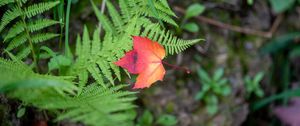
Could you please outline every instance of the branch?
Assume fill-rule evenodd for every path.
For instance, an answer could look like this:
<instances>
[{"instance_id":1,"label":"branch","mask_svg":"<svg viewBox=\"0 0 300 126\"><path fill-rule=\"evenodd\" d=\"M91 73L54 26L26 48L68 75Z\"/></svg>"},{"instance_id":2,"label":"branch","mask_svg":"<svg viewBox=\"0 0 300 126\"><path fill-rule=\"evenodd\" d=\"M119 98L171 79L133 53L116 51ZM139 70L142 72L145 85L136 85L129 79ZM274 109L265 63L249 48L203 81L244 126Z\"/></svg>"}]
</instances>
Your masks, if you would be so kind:
<instances>
[{"instance_id":1,"label":"branch","mask_svg":"<svg viewBox=\"0 0 300 126\"><path fill-rule=\"evenodd\" d=\"M267 38L271 38L276 31L279 25L283 18L283 15L279 15L274 22L270 30L266 32L265 31L261 31L248 28L246 28L229 24L224 23L219 21L217 21L213 19L202 16L200 16L194 17L198 20L205 23L219 27L225 29L231 30L233 31L242 33L247 34L259 36ZM175 5L174 10L177 11L182 14L185 14L185 10L183 8L176 6Z\"/></svg>"}]
</instances>

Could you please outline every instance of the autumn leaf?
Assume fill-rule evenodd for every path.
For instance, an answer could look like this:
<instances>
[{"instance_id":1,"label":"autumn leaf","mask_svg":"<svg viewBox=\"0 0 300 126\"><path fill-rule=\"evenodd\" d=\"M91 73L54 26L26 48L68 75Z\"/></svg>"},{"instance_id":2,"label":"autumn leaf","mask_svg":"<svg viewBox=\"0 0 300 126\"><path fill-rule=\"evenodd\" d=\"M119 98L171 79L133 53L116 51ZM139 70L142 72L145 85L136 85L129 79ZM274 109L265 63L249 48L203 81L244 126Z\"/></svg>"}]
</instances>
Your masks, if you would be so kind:
<instances>
[{"instance_id":1,"label":"autumn leaf","mask_svg":"<svg viewBox=\"0 0 300 126\"><path fill-rule=\"evenodd\" d=\"M165 49L157 42L152 41L149 39L144 37L134 36L133 37L133 50L130 51L125 54L125 56L115 63L117 65L125 69L130 73L135 74L139 74L133 88L135 89L140 88L150 87L153 83L159 80L161 80L162 81L165 74L165 70L162 64L162 60L165 56Z\"/></svg>"}]
</instances>

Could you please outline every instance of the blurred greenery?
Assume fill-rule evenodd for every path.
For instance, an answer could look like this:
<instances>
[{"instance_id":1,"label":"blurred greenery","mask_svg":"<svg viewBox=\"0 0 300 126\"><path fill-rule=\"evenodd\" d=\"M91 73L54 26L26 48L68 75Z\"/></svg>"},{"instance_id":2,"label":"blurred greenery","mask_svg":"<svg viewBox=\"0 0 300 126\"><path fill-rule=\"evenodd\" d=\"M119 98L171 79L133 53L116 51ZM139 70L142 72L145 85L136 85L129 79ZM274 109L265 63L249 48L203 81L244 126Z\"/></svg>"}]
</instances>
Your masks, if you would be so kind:
<instances>
[{"instance_id":1,"label":"blurred greenery","mask_svg":"<svg viewBox=\"0 0 300 126\"><path fill-rule=\"evenodd\" d=\"M228 80L225 78L223 78L224 71L221 67L214 72L214 73L212 77L210 77L206 71L202 69L199 69L198 72L198 76L200 79L200 80L202 87L200 91L196 94L195 99L198 100L204 101L208 113L212 115L214 115L218 110L218 105L219 101L218 97L222 97L227 96L231 93L231 88L229 84L228 85Z\"/></svg>"}]
</instances>

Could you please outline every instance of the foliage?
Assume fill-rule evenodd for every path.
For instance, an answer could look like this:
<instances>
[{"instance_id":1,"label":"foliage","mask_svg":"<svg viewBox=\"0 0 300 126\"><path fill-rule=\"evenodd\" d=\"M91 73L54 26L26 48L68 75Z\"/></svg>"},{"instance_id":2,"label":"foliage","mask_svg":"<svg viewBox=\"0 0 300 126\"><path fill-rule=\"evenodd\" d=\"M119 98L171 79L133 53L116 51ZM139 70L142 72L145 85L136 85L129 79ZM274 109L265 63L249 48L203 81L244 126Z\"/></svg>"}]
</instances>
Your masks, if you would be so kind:
<instances>
[{"instance_id":1,"label":"foliage","mask_svg":"<svg viewBox=\"0 0 300 126\"><path fill-rule=\"evenodd\" d=\"M193 4L189 6L184 17L185 19L189 19L189 18L197 16L203 13L205 9L205 6L204 6L200 4Z\"/></svg>"},{"instance_id":2,"label":"foliage","mask_svg":"<svg viewBox=\"0 0 300 126\"><path fill-rule=\"evenodd\" d=\"M138 126L152 126L154 121L154 118L152 114L149 110L145 110L140 118L138 118Z\"/></svg>"},{"instance_id":3,"label":"foliage","mask_svg":"<svg viewBox=\"0 0 300 126\"><path fill-rule=\"evenodd\" d=\"M121 72L117 66L112 64L125 54L125 52L132 49L131 35L144 36L158 42L164 46L168 55L179 53L183 51L194 44L198 43L202 39L188 40L183 40L173 36L171 32L165 29L162 22L175 26L177 26L176 22L171 18L176 16L169 6L166 0L150 0L146 3L145 0L122 0L118 1L118 6L113 5L112 1L106 1L105 5L108 11L108 16L100 11L95 3L91 0L91 4L100 25L95 29L91 38L90 32L86 26L84 26L83 35L77 35L75 50L75 54L71 54L68 43L69 39L69 20L71 0L67 4L67 11L63 10L64 5L63 1L56 1L35 3L27 0L1 0L0 7L5 7L5 12L1 20L0 32L3 37L7 53L11 60L0 58L0 92L13 99L16 99L22 102L22 106L16 116L21 117L25 114L26 110L25 106L33 106L43 110L47 110L56 114L56 121L66 120L83 123L87 125L133 125L133 121L135 116L133 101L136 99L135 92L126 90L124 84L115 84L116 78L121 81ZM61 36L65 28L65 50L53 51L51 46L41 43L57 36ZM50 18L45 18L44 12L54 8L54 13L60 21L65 21L67 24L63 24ZM47 32L54 25L60 23L60 34ZM32 57L35 64L28 65L28 62L21 62L28 60L30 51L32 52ZM161 123L165 123L173 119L168 116ZM41 56L46 63L38 64ZM61 55L60 52L66 52ZM120 8L119 12L116 8Z\"/></svg>"},{"instance_id":4,"label":"foliage","mask_svg":"<svg viewBox=\"0 0 300 126\"><path fill-rule=\"evenodd\" d=\"M286 1L278 0L269 0L270 3L275 13L280 13L285 11L291 8L295 4L296 0L284 0Z\"/></svg>"},{"instance_id":5,"label":"foliage","mask_svg":"<svg viewBox=\"0 0 300 126\"><path fill-rule=\"evenodd\" d=\"M178 121L175 116L167 114L164 114L159 116L157 121L155 122L158 124L164 126L173 126L177 124L178 122Z\"/></svg>"},{"instance_id":6,"label":"foliage","mask_svg":"<svg viewBox=\"0 0 300 126\"><path fill-rule=\"evenodd\" d=\"M297 96L299 97L300 95L300 89L298 88L296 89L290 89L280 93L270 96L262 100L256 102L251 105L252 112L253 111L254 111L258 110L267 105L270 103L274 102L276 100L281 100L287 98L291 98Z\"/></svg>"},{"instance_id":7,"label":"foliage","mask_svg":"<svg viewBox=\"0 0 300 126\"><path fill-rule=\"evenodd\" d=\"M264 74L263 72L261 72L257 73L251 80L251 77L247 75L244 79L245 87L246 85L246 90L248 94L247 93L247 97L251 97L250 96L252 93L259 97L263 97L264 95L264 93L260 86L260 82L263 78Z\"/></svg>"},{"instance_id":8,"label":"foliage","mask_svg":"<svg viewBox=\"0 0 300 126\"><path fill-rule=\"evenodd\" d=\"M69 74L78 76L80 81L80 85L83 87L87 79L89 72L95 80L100 84L105 87L103 76L107 79L110 84L114 85L114 81L113 74L115 74L118 80L121 80L120 69L113 64L124 55L124 52L129 51L132 47L132 35L146 36L151 39L160 42L165 48L167 53L170 54L179 53L193 44L199 42L199 40L181 40L176 37L172 36L169 31L164 31L158 23L154 23L145 16L153 17L152 13L145 9L148 5L140 1L120 1L119 5L121 9L121 13L120 15L110 1L107 1L106 3L111 20L105 15L101 13L92 0L91 2L94 10L97 17L106 33L102 41L99 35L100 33L100 29L96 29L93 34L93 39L90 38L88 30L85 26L82 38L79 35L77 38L76 50L76 54L77 58L74 64L71 68ZM164 2L160 1L156 6L159 11L159 15L166 15L163 17L170 17L167 15L174 15L169 8ZM162 20L169 23L174 21L167 18ZM141 8L143 9L136 9Z\"/></svg>"},{"instance_id":9,"label":"foliage","mask_svg":"<svg viewBox=\"0 0 300 126\"><path fill-rule=\"evenodd\" d=\"M31 50L33 53L33 57L36 58L34 45L45 41L58 36L58 34L46 32L43 32L43 28L44 29L55 24L60 23L51 19L43 18L39 18L35 19L34 17L39 15L52 8L59 4L59 1L47 2L43 2L27 6L26 4L27 0L1 0L0 7L6 5L7 5L9 9L7 9L1 19L0 32L4 37L4 43L7 44L6 51L10 51L17 48L18 52L16 55L19 59L24 59L29 55Z\"/></svg>"},{"instance_id":10,"label":"foliage","mask_svg":"<svg viewBox=\"0 0 300 126\"><path fill-rule=\"evenodd\" d=\"M254 0L247 0L247 4L249 5L253 5Z\"/></svg>"},{"instance_id":11,"label":"foliage","mask_svg":"<svg viewBox=\"0 0 300 126\"><path fill-rule=\"evenodd\" d=\"M196 94L195 99L198 100L204 101L204 102L206 105L207 112L212 115L214 115L218 110L218 97L222 97L230 95L231 89L230 85L228 85L228 81L226 78L222 78L224 71L221 67L214 72L214 73L212 77L209 77L208 73L205 70L201 69L198 70L198 76L202 85L202 87L200 91Z\"/></svg>"},{"instance_id":12,"label":"foliage","mask_svg":"<svg viewBox=\"0 0 300 126\"><path fill-rule=\"evenodd\" d=\"M278 92L269 98L263 99L261 102L255 103L253 108L257 109L263 107L261 106L268 105L264 102L271 102L273 97L275 98L283 95L284 94L289 94L288 91L291 90L289 84L290 86L292 75L296 70L295 69L291 69L290 65L292 60L298 55L295 51L300 46L296 43L300 35L300 33L298 32L292 32L287 34L276 37L266 44L261 48L261 52L264 54L268 54L271 56L272 62L273 62L270 71L271 69L270 83L277 87L279 89ZM287 96L280 99L282 104L286 105L289 98L289 96Z\"/></svg>"},{"instance_id":13,"label":"foliage","mask_svg":"<svg viewBox=\"0 0 300 126\"><path fill-rule=\"evenodd\" d=\"M138 120L137 126L152 126L156 124L162 126L172 126L176 125L178 121L175 116L167 114L163 114L158 117L158 120L157 118L155 122L155 120L152 113L148 110L145 110L141 116Z\"/></svg>"},{"instance_id":14,"label":"foliage","mask_svg":"<svg viewBox=\"0 0 300 126\"><path fill-rule=\"evenodd\" d=\"M183 25L182 28L190 32L198 32L199 30L199 28L197 24L195 23L187 23Z\"/></svg>"},{"instance_id":15,"label":"foliage","mask_svg":"<svg viewBox=\"0 0 300 126\"><path fill-rule=\"evenodd\" d=\"M58 114L57 120L67 119L71 119L71 121L78 121L90 125L106 125L122 123L130 124L130 120L134 119L134 115L130 112L134 106L131 102L135 99L135 92L123 91L119 91L126 85L119 85L114 87L108 88L99 87L96 83L84 88L82 93L76 96L74 91L78 89L73 83L70 77L44 75L36 74L26 65L20 62L16 62L0 59L0 75L1 79L6 80L1 82L0 91L7 93L9 97L19 99L28 105L32 105L42 109L46 109L51 111L58 110L63 110L65 111ZM24 72L15 72L19 70ZM29 95L23 95L25 94L31 94Z\"/></svg>"},{"instance_id":16,"label":"foliage","mask_svg":"<svg viewBox=\"0 0 300 126\"><path fill-rule=\"evenodd\" d=\"M193 4L189 6L184 16L182 23L180 24L181 28L190 32L198 32L199 30L199 29L198 25L194 22L187 22L190 18L195 17L203 13L205 9L205 6L204 6L200 4Z\"/></svg>"}]
</instances>

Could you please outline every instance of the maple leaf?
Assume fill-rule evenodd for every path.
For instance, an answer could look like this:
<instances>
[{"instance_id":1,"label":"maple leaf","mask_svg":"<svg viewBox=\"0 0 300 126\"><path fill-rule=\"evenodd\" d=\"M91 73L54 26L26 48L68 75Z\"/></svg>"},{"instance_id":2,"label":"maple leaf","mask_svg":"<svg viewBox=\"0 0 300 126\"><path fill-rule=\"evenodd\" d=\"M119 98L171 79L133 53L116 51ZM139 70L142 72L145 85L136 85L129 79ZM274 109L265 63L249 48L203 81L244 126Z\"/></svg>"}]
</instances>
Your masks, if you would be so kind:
<instances>
[{"instance_id":1,"label":"maple leaf","mask_svg":"<svg viewBox=\"0 0 300 126\"><path fill-rule=\"evenodd\" d=\"M129 73L135 74L139 74L133 88L135 89L140 88L150 87L153 83L159 80L161 80L162 81L165 74L165 70L162 63L162 59L166 56L165 49L157 42L151 41L151 40L145 37L135 36L133 36L133 50L130 51L126 53L124 57L122 57L119 61L115 62L116 65L128 70Z\"/></svg>"}]
</instances>

